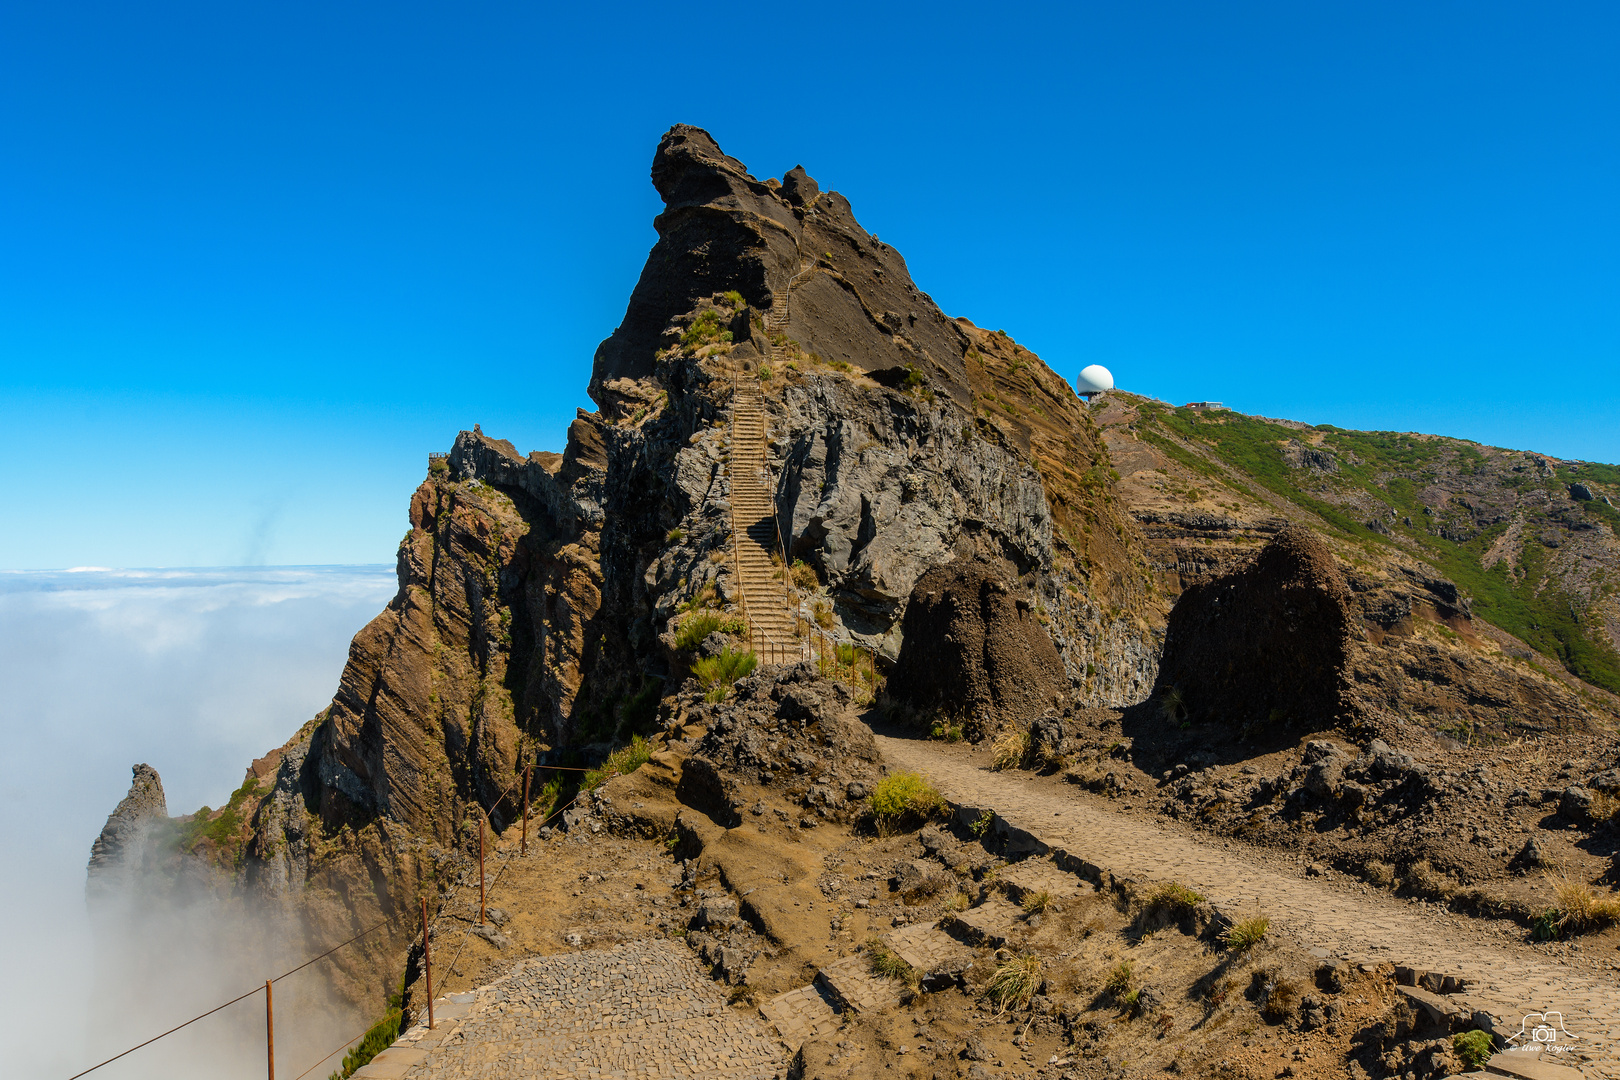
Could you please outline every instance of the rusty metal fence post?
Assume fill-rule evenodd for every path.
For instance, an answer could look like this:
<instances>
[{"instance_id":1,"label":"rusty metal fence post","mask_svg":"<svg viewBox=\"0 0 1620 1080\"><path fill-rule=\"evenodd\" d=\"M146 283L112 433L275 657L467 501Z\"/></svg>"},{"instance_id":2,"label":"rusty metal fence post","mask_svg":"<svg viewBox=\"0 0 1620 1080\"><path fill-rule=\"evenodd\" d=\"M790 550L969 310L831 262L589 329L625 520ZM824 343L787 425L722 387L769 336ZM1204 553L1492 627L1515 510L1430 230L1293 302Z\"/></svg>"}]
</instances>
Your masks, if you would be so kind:
<instances>
[{"instance_id":1,"label":"rusty metal fence post","mask_svg":"<svg viewBox=\"0 0 1620 1080\"><path fill-rule=\"evenodd\" d=\"M272 981L267 979L265 984L268 1076L269 1080L275 1080L274 1030Z\"/></svg>"},{"instance_id":2,"label":"rusty metal fence post","mask_svg":"<svg viewBox=\"0 0 1620 1080\"><path fill-rule=\"evenodd\" d=\"M424 966L429 1030L434 1029L433 995L432 982L430 940L426 899L424 895L421 899L421 910L424 953Z\"/></svg>"},{"instance_id":3,"label":"rusty metal fence post","mask_svg":"<svg viewBox=\"0 0 1620 1080\"><path fill-rule=\"evenodd\" d=\"M526 764L524 776L523 803L523 819L520 849L520 855L526 855L527 830L529 818L530 802L530 779L532 767Z\"/></svg>"}]
</instances>

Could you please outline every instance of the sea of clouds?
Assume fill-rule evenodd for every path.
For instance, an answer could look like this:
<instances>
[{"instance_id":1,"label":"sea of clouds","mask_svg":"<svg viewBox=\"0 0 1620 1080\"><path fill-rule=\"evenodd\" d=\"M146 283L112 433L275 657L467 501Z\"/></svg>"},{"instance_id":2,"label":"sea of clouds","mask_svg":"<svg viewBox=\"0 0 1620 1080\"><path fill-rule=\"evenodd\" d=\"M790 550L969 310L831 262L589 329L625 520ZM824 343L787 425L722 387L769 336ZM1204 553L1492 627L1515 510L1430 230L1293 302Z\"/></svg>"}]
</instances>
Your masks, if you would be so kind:
<instances>
[{"instance_id":1,"label":"sea of clouds","mask_svg":"<svg viewBox=\"0 0 1620 1080\"><path fill-rule=\"evenodd\" d=\"M84 901L85 867L92 842L130 785L132 764L146 762L161 774L171 815L222 805L241 782L248 762L280 744L331 700L354 633L379 612L396 590L393 566L172 570L0 571L0 902L0 1017L7 1035L0 1073L20 1077L67 1077L263 981L279 950L254 942L240 911L218 912L205 903L125 913L112 929L93 926ZM102 1079L264 1076L262 995L91 1074ZM278 1075L293 1077L318 1055L309 1047L332 1032L301 1032L277 1023ZM310 1001L292 981L278 985L277 1012L281 1017L284 985L290 1018Z\"/></svg>"}]
</instances>

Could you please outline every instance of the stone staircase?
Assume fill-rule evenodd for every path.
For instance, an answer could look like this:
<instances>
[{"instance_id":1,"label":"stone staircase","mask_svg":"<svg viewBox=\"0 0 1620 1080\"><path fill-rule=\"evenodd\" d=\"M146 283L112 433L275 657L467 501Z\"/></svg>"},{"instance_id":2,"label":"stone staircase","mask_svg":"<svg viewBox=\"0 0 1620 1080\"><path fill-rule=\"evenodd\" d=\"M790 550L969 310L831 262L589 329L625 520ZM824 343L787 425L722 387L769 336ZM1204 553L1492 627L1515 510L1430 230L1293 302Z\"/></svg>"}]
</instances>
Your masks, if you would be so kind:
<instances>
[{"instance_id":1,"label":"stone staircase","mask_svg":"<svg viewBox=\"0 0 1620 1080\"><path fill-rule=\"evenodd\" d=\"M730 471L735 564L754 651L764 663L797 661L803 654L803 645L798 637L783 565L773 565L772 553L781 551L782 540L777 523L773 483L767 467L766 420L763 395L757 372L735 371L735 390L732 405ZM787 290L775 296L766 323L767 334L780 333L787 322ZM769 347L769 362L778 362L778 348L774 344Z\"/></svg>"}]
</instances>

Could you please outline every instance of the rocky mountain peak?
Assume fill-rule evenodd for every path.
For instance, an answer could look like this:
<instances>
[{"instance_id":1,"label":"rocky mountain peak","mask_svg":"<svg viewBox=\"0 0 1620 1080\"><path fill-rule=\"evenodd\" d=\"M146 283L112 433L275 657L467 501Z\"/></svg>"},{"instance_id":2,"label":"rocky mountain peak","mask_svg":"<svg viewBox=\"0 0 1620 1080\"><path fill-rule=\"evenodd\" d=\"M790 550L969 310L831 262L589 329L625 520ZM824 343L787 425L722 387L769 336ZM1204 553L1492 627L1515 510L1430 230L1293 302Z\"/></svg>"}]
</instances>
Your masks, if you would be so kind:
<instances>
[{"instance_id":1,"label":"rocky mountain peak","mask_svg":"<svg viewBox=\"0 0 1620 1080\"><path fill-rule=\"evenodd\" d=\"M132 766L132 782L128 792L109 817L101 832L93 843L88 869L88 893L93 898L111 892L129 875L139 871L144 866L146 842L154 825L168 819L166 800L160 776L150 765L142 763Z\"/></svg>"},{"instance_id":2,"label":"rocky mountain peak","mask_svg":"<svg viewBox=\"0 0 1620 1080\"><path fill-rule=\"evenodd\" d=\"M589 393L610 415L628 414L649 395L639 384L652 380L666 330L707 297L735 290L756 311L785 311L787 323L780 331L804 356L880 375L895 383L911 374L965 404L971 397L964 357L970 345L967 335L916 287L900 254L867 232L855 218L849 201L834 191L823 191L800 164L787 171L781 182L757 180L704 130L677 124L660 141L651 170L652 181L666 207L653 223L659 236L618 328L596 350Z\"/></svg>"}]
</instances>

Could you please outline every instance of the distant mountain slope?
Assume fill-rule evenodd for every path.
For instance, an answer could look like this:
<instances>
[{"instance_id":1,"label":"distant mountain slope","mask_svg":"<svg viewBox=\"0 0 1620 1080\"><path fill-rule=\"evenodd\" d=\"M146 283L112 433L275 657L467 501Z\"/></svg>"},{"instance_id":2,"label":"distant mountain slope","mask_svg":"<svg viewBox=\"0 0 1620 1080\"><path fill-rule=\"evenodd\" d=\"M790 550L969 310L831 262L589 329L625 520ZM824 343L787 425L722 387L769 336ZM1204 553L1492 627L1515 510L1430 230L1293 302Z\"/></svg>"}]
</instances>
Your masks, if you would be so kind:
<instances>
[{"instance_id":1,"label":"distant mountain slope","mask_svg":"<svg viewBox=\"0 0 1620 1080\"><path fill-rule=\"evenodd\" d=\"M1167 587L1178 592L1182 578L1213 569L1256 545L1285 521L1301 521L1326 534L1350 565L1436 575L1456 583L1455 611L1472 614L1530 645L1591 686L1620 694L1620 510L1620 467L1554 458L1425 434L1355 431L1249 416L1228 410L1177 409L1151 399L1116 392L1094 408L1122 477L1121 494L1156 550Z\"/></svg>"}]
</instances>

